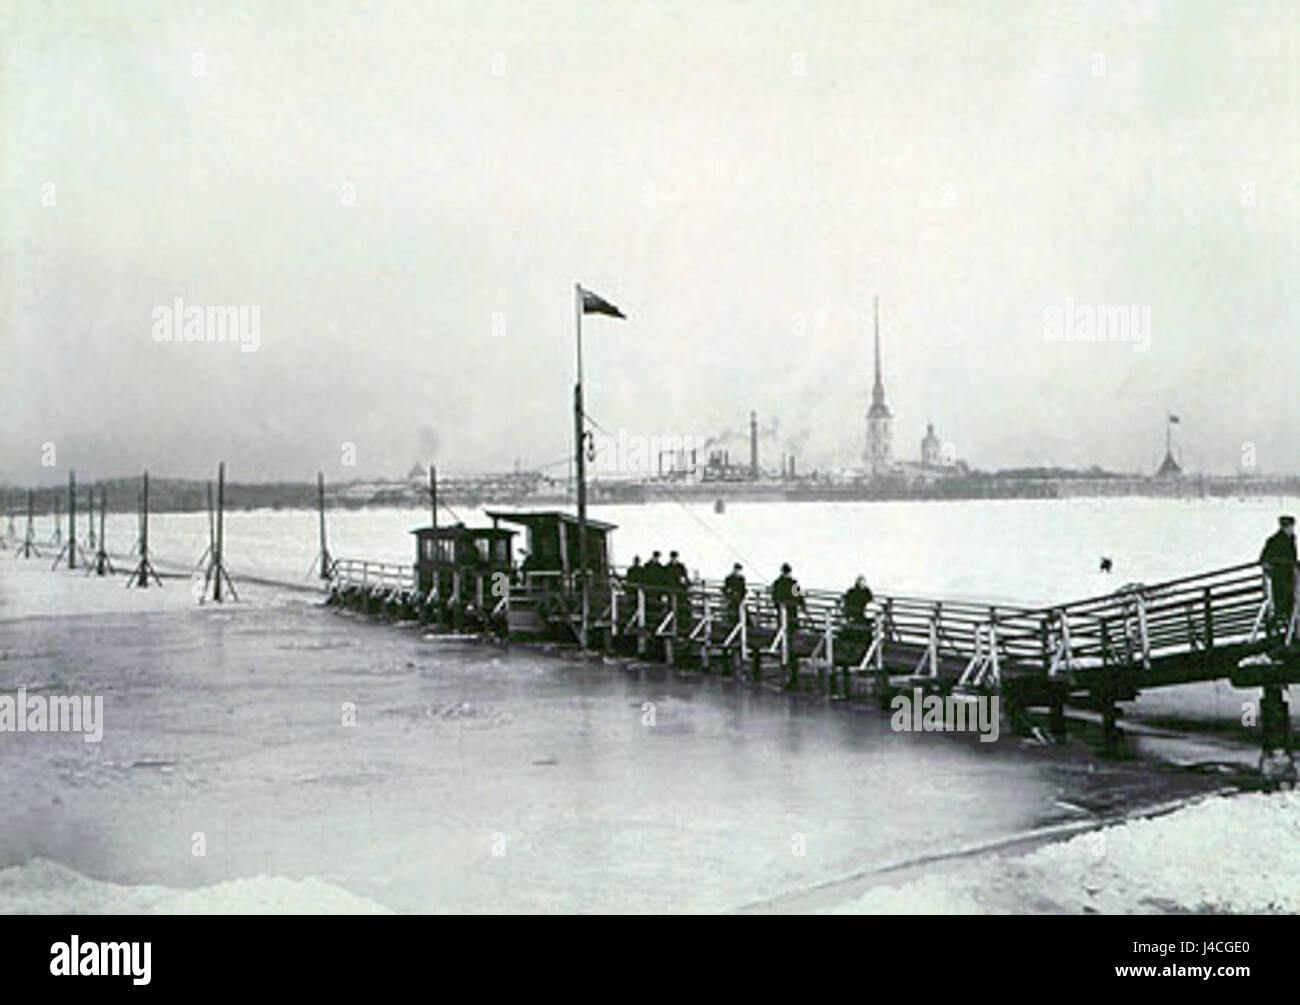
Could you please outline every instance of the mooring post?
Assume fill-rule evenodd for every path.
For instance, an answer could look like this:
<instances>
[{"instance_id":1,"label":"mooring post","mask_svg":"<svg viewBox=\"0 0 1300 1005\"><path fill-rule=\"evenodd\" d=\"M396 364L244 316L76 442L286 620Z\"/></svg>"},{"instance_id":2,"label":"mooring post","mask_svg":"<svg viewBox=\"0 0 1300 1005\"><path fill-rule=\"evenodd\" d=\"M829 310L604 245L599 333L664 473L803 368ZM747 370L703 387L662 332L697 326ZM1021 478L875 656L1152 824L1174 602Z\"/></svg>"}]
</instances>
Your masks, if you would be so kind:
<instances>
[{"instance_id":1,"label":"mooring post","mask_svg":"<svg viewBox=\"0 0 1300 1005\"><path fill-rule=\"evenodd\" d=\"M94 523L94 488L92 484L88 490L87 527L87 544L90 549L94 549L96 545Z\"/></svg>"},{"instance_id":2,"label":"mooring post","mask_svg":"<svg viewBox=\"0 0 1300 1005\"><path fill-rule=\"evenodd\" d=\"M141 561L137 586L144 588L148 588L148 578L146 565L148 552L149 486L149 477L147 470L143 472L142 487L140 547Z\"/></svg>"},{"instance_id":3,"label":"mooring post","mask_svg":"<svg viewBox=\"0 0 1300 1005\"><path fill-rule=\"evenodd\" d=\"M76 568L76 551L77 545L75 533L76 501L75 471L69 470L69 521L68 544L68 568L71 570Z\"/></svg>"},{"instance_id":4,"label":"mooring post","mask_svg":"<svg viewBox=\"0 0 1300 1005\"><path fill-rule=\"evenodd\" d=\"M100 495L100 528L98 546L96 557L96 570L98 575L104 576L111 567L111 560L107 552L106 539L106 529L105 522L107 506L107 498L106 489L101 484Z\"/></svg>"},{"instance_id":5,"label":"mooring post","mask_svg":"<svg viewBox=\"0 0 1300 1005\"><path fill-rule=\"evenodd\" d=\"M213 558L215 569L215 578L213 600L222 603L223 538L224 530L224 461L219 462L216 519L216 529L215 546Z\"/></svg>"},{"instance_id":6,"label":"mooring post","mask_svg":"<svg viewBox=\"0 0 1300 1005\"><path fill-rule=\"evenodd\" d=\"M1115 756L1121 749L1121 734L1117 726L1118 712L1113 689L1108 683L1101 698L1102 702L1103 733L1102 742L1103 752L1108 756Z\"/></svg>"},{"instance_id":7,"label":"mooring post","mask_svg":"<svg viewBox=\"0 0 1300 1005\"><path fill-rule=\"evenodd\" d=\"M329 581L331 577L331 561L327 546L325 511L325 492L323 472L318 471L318 508L320 556L320 571L319 578L324 581Z\"/></svg>"},{"instance_id":8,"label":"mooring post","mask_svg":"<svg viewBox=\"0 0 1300 1005\"><path fill-rule=\"evenodd\" d=\"M29 488L27 492L27 513L25 537L22 552L24 558L30 558L34 552L39 558L39 552L35 540L33 508L33 491Z\"/></svg>"},{"instance_id":9,"label":"mooring post","mask_svg":"<svg viewBox=\"0 0 1300 1005\"><path fill-rule=\"evenodd\" d=\"M142 485L139 546L140 552L140 561L137 585L142 588L147 588L149 567L148 557L148 526L149 506L148 495L149 479L147 469L143 474Z\"/></svg>"},{"instance_id":10,"label":"mooring post","mask_svg":"<svg viewBox=\"0 0 1300 1005\"><path fill-rule=\"evenodd\" d=\"M1288 781L1294 788L1296 776L1289 711L1283 683L1267 683L1262 686L1260 713L1261 743L1260 774L1266 792L1277 788L1280 781ZM1281 754L1280 765L1275 754Z\"/></svg>"},{"instance_id":11,"label":"mooring post","mask_svg":"<svg viewBox=\"0 0 1300 1005\"><path fill-rule=\"evenodd\" d=\"M1052 681L1048 686L1050 698L1049 713L1049 731L1056 742L1065 742L1067 731L1064 709L1066 693L1066 686Z\"/></svg>"}]
</instances>

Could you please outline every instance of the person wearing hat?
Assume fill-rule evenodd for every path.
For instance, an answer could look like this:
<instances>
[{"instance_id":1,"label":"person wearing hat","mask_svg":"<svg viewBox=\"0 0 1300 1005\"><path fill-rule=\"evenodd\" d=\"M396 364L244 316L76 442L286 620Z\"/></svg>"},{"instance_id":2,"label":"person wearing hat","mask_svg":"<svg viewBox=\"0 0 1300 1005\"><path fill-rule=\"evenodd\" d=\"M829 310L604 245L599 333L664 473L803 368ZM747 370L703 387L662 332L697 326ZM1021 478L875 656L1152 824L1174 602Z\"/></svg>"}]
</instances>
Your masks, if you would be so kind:
<instances>
[{"instance_id":1,"label":"person wearing hat","mask_svg":"<svg viewBox=\"0 0 1300 1005\"><path fill-rule=\"evenodd\" d=\"M630 589L634 591L640 587L644 581L645 568L642 564L640 556L635 555L632 564L628 568L625 575L625 582Z\"/></svg>"},{"instance_id":2,"label":"person wearing hat","mask_svg":"<svg viewBox=\"0 0 1300 1005\"><path fill-rule=\"evenodd\" d=\"M843 594L841 602L845 620L844 638L856 644L861 643L866 647L870 647L873 626L868 616L867 607L875 599L864 575L859 575L852 586ZM845 662L843 673L843 698L849 698L849 667ZM835 688L833 669L830 678L830 688L833 697Z\"/></svg>"},{"instance_id":3,"label":"person wearing hat","mask_svg":"<svg viewBox=\"0 0 1300 1005\"><path fill-rule=\"evenodd\" d=\"M733 625L739 623L741 606L746 596L747 586L741 563L737 562L733 566L731 573L724 579L722 591L730 621Z\"/></svg>"},{"instance_id":4,"label":"person wearing hat","mask_svg":"<svg viewBox=\"0 0 1300 1005\"><path fill-rule=\"evenodd\" d=\"M1294 610L1297 554L1295 540L1295 518L1290 515L1279 516L1279 529L1266 540L1259 559L1269 577L1272 589L1273 607L1273 628L1285 636L1288 630Z\"/></svg>"},{"instance_id":5,"label":"person wearing hat","mask_svg":"<svg viewBox=\"0 0 1300 1005\"><path fill-rule=\"evenodd\" d=\"M661 558L660 550L654 550L649 560L643 566L642 582L646 596L647 616L657 623L659 619L663 598L662 590L666 583L666 570Z\"/></svg>"},{"instance_id":6,"label":"person wearing hat","mask_svg":"<svg viewBox=\"0 0 1300 1005\"><path fill-rule=\"evenodd\" d=\"M772 583L771 590L772 602L779 612L784 610L787 634L790 650L794 650L794 639L797 632L799 611L806 606L800 586L792 574L791 566L787 563L782 563L780 576ZM785 686L787 690L794 690L797 685L798 669L798 659L790 658L789 678Z\"/></svg>"},{"instance_id":7,"label":"person wearing hat","mask_svg":"<svg viewBox=\"0 0 1300 1005\"><path fill-rule=\"evenodd\" d=\"M669 588L674 617L674 629L679 635L682 631L684 619L689 611L686 601L688 595L689 575L676 550L671 550L668 563L664 567L664 579Z\"/></svg>"}]
</instances>

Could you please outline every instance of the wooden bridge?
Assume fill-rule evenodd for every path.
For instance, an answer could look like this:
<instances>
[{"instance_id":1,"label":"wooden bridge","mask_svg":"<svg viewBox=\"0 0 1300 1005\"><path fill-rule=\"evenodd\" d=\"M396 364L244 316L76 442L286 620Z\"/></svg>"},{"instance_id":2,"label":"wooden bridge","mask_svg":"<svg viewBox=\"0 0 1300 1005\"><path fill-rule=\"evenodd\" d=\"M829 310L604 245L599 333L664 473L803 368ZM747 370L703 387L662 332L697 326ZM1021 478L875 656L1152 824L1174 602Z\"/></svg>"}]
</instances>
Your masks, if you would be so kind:
<instances>
[{"instance_id":1,"label":"wooden bridge","mask_svg":"<svg viewBox=\"0 0 1300 1005\"><path fill-rule=\"evenodd\" d=\"M1015 705L1046 705L1058 714L1063 702L1084 699L1104 712L1146 688L1224 678L1244 683L1266 683L1240 666L1247 657L1262 657L1276 676L1295 672L1300 653L1296 646L1297 612L1287 622L1273 617L1270 579L1255 562L1154 584L1131 584L1107 595L1038 608L894 596L876 597L866 623L846 621L838 592L807 590L797 612L774 605L766 588L749 590L739 610L725 600L720 583L700 579L683 590L630 586L619 572L591 585L591 648L764 679L774 666L792 690L820 686L839 698L868 693L886 696L917 685L928 690L1002 694ZM580 592L574 577L550 573L505 578L459 572L447 597L419 594L411 566L339 559L332 568L331 597L338 602L395 618L413 618L459 630L485 630L501 636L547 635L577 640L580 633Z\"/></svg>"}]
</instances>

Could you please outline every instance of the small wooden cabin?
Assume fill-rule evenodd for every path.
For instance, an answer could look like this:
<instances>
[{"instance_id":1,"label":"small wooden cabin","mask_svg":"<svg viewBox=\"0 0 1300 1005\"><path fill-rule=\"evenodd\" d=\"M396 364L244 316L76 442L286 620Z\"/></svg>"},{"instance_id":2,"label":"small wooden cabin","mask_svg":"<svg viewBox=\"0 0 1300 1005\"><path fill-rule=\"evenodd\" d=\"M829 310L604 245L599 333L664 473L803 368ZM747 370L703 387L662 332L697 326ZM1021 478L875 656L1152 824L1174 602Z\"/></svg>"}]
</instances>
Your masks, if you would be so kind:
<instances>
[{"instance_id":1,"label":"small wooden cabin","mask_svg":"<svg viewBox=\"0 0 1300 1005\"><path fill-rule=\"evenodd\" d=\"M516 532L494 526L490 528L471 528L459 523L448 526L416 528L412 533L416 539L415 573L418 591L426 595L437 585L440 597L445 601L449 600L455 587L460 587L462 603L472 600L477 590L476 582L481 579L490 584L492 576L497 573L504 573L508 583L512 574L513 538Z\"/></svg>"},{"instance_id":2,"label":"small wooden cabin","mask_svg":"<svg viewBox=\"0 0 1300 1005\"><path fill-rule=\"evenodd\" d=\"M577 516L567 512L551 510L518 512L488 511L494 530L502 523L514 524L526 528L528 556L521 570L527 573L545 573L567 575L580 569L580 547ZM587 565L595 577L604 577L609 571L612 559L610 539L616 525L588 518L586 522Z\"/></svg>"}]
</instances>

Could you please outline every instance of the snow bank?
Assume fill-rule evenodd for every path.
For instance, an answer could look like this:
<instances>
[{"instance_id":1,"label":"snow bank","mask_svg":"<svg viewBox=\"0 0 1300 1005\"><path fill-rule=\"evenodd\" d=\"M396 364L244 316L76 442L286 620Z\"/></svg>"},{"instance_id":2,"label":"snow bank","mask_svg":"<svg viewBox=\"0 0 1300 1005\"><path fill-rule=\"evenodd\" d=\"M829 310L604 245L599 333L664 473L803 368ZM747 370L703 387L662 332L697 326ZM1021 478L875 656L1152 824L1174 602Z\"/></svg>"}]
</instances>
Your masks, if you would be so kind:
<instances>
[{"instance_id":1,"label":"snow bank","mask_svg":"<svg viewBox=\"0 0 1300 1005\"><path fill-rule=\"evenodd\" d=\"M284 877L259 876L228 881L192 890L153 885L126 886L94 880L59 864L38 858L0 871L0 915L15 914L381 914L393 913L382 905L315 878L296 880Z\"/></svg>"},{"instance_id":2,"label":"snow bank","mask_svg":"<svg viewBox=\"0 0 1300 1005\"><path fill-rule=\"evenodd\" d=\"M1284 793L1211 798L1157 818L1137 819L1053 844L1020 857L999 856L956 866L898 886L874 888L858 899L835 908L833 913L972 914L1065 912L1118 914L1175 912L1300 913L1300 793Z\"/></svg>"}]
</instances>

